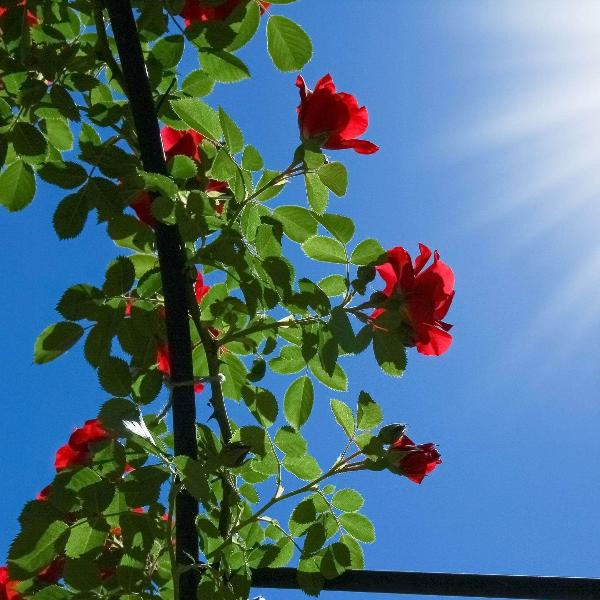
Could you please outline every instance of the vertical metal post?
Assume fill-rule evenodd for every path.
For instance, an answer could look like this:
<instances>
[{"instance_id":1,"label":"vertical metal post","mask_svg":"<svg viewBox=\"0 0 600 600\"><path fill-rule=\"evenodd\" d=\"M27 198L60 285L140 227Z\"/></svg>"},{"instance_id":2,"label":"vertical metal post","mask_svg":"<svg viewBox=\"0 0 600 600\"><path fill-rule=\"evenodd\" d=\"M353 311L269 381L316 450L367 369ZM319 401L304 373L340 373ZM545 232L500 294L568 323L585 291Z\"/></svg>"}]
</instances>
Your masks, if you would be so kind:
<instances>
[{"instance_id":1,"label":"vertical metal post","mask_svg":"<svg viewBox=\"0 0 600 600\"><path fill-rule=\"evenodd\" d=\"M124 80L137 135L143 167L146 171L166 175L167 169L152 92L134 18L129 0L104 0L109 14L113 33L117 46ZM188 313L184 247L177 227L158 223L155 229L157 246L165 303L167 338L170 352L171 376L174 382L193 382L192 352ZM196 425L196 411L193 384L173 388L173 422L175 454L197 458ZM179 565L191 564L198 561L198 538L195 520L198 514L198 502L185 490L178 494L176 501L176 557ZM197 571L191 569L181 574L179 581L179 600L195 600L198 581Z\"/></svg>"}]
</instances>

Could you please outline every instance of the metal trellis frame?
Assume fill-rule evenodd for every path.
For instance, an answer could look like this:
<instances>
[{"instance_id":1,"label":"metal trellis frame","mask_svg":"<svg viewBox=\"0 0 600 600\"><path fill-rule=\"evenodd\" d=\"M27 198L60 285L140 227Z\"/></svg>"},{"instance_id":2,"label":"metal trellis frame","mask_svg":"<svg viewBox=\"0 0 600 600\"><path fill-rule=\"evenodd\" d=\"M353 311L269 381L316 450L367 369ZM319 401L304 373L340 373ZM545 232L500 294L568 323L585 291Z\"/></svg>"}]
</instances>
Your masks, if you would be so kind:
<instances>
[{"instance_id":1,"label":"metal trellis frame","mask_svg":"<svg viewBox=\"0 0 600 600\"><path fill-rule=\"evenodd\" d=\"M325 581L324 590L334 591L395 594L402 595L429 595L462 597L505 598L538 600L600 600L600 578L590 578L541 576L470 574L362 570L360 571L348 571L336 579ZM253 571L253 587L262 588L299 589L295 568L280 568L272 569L264 568Z\"/></svg>"}]
</instances>

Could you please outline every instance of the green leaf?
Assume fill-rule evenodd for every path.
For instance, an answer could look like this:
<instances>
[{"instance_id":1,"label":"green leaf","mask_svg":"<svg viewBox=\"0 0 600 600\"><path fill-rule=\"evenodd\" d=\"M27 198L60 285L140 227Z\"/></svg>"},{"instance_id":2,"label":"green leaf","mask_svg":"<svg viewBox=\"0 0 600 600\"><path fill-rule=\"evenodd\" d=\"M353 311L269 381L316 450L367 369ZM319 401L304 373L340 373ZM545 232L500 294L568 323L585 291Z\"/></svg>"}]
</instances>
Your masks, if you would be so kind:
<instances>
[{"instance_id":1,"label":"green leaf","mask_svg":"<svg viewBox=\"0 0 600 600\"><path fill-rule=\"evenodd\" d=\"M336 307L331 312L331 317L327 325L327 331L332 333L335 341L342 349L345 353L352 353L356 346L356 338L347 313L341 307Z\"/></svg>"},{"instance_id":2,"label":"green leaf","mask_svg":"<svg viewBox=\"0 0 600 600\"><path fill-rule=\"evenodd\" d=\"M348 548L350 555L350 565L352 569L359 570L364 569L365 562L364 559L364 554L361 546L355 539L348 535L341 535L338 542L342 544Z\"/></svg>"},{"instance_id":3,"label":"green leaf","mask_svg":"<svg viewBox=\"0 0 600 600\"><path fill-rule=\"evenodd\" d=\"M49 522L41 520L37 523L27 523L12 543L8 558L8 564L12 575L19 580L27 579L35 575L54 559L57 555L61 553L69 526L60 520Z\"/></svg>"},{"instance_id":4,"label":"green leaf","mask_svg":"<svg viewBox=\"0 0 600 600\"><path fill-rule=\"evenodd\" d=\"M170 199L177 194L178 190L177 185L168 177L161 174L148 172L140 169L138 169L138 175L142 178L145 189L149 191L151 190L159 193L166 198Z\"/></svg>"},{"instance_id":5,"label":"green leaf","mask_svg":"<svg viewBox=\"0 0 600 600\"><path fill-rule=\"evenodd\" d=\"M99 289L87 284L78 284L70 287L63 295L57 306L57 311L66 319L74 321L84 319L92 320L97 314L105 299L104 295Z\"/></svg>"},{"instance_id":6,"label":"green leaf","mask_svg":"<svg viewBox=\"0 0 600 600\"><path fill-rule=\"evenodd\" d=\"M100 573L97 561L87 558L79 558L73 559L67 558L64 566L63 573L64 582L73 589L77 590L86 591L98 586L101 582Z\"/></svg>"},{"instance_id":7,"label":"green leaf","mask_svg":"<svg viewBox=\"0 0 600 600\"><path fill-rule=\"evenodd\" d=\"M379 261L386 253L385 251L377 241L373 239L367 239L357 245L351 255L350 262L355 265L368 265Z\"/></svg>"},{"instance_id":8,"label":"green leaf","mask_svg":"<svg viewBox=\"0 0 600 600\"><path fill-rule=\"evenodd\" d=\"M188 492L198 500L205 500L209 498L211 493L208 481L208 474L206 470L198 460L185 456L176 456L173 461L180 475L182 481Z\"/></svg>"},{"instance_id":9,"label":"green leaf","mask_svg":"<svg viewBox=\"0 0 600 600\"><path fill-rule=\"evenodd\" d=\"M101 386L109 393L116 396L125 396L130 393L132 384L132 378L129 366L125 360L114 357L110 357L99 366L98 375Z\"/></svg>"},{"instance_id":10,"label":"green leaf","mask_svg":"<svg viewBox=\"0 0 600 600\"><path fill-rule=\"evenodd\" d=\"M308 419L312 410L314 399L314 390L312 382L310 378L306 376L302 376L294 381L288 388L284 397L284 414L286 419L297 431Z\"/></svg>"},{"instance_id":11,"label":"green leaf","mask_svg":"<svg viewBox=\"0 0 600 600\"><path fill-rule=\"evenodd\" d=\"M191 96L196 97L202 97L210 94L214 87L214 80L206 71L196 70L187 75L182 84L183 90L185 92Z\"/></svg>"},{"instance_id":12,"label":"green leaf","mask_svg":"<svg viewBox=\"0 0 600 600\"><path fill-rule=\"evenodd\" d=\"M341 295L346 293L347 289L346 283L346 279L340 275L334 274L326 277L319 282L319 286L327 295L331 297Z\"/></svg>"},{"instance_id":13,"label":"green leaf","mask_svg":"<svg viewBox=\"0 0 600 600\"><path fill-rule=\"evenodd\" d=\"M58 585L50 585L39 590L32 596L32 600L70 600L73 596L72 592Z\"/></svg>"},{"instance_id":14,"label":"green leaf","mask_svg":"<svg viewBox=\"0 0 600 600\"><path fill-rule=\"evenodd\" d=\"M309 37L300 26L286 17L278 16L271 16L267 23L267 36L268 50L272 60L276 67L282 71L294 71L301 70L304 65L312 58L312 44Z\"/></svg>"},{"instance_id":15,"label":"green leaf","mask_svg":"<svg viewBox=\"0 0 600 600\"><path fill-rule=\"evenodd\" d=\"M119 434L123 434L127 431L124 425L124 421L139 421L141 417L139 410L133 402L120 398L114 398L104 403L99 412L98 417L102 423L106 428Z\"/></svg>"},{"instance_id":16,"label":"green leaf","mask_svg":"<svg viewBox=\"0 0 600 600\"><path fill-rule=\"evenodd\" d=\"M190 98L184 98L170 101L171 106L175 112L187 126L202 134L212 140L217 142L221 138L222 132L218 115L212 108L201 100Z\"/></svg>"},{"instance_id":17,"label":"green leaf","mask_svg":"<svg viewBox=\"0 0 600 600\"><path fill-rule=\"evenodd\" d=\"M328 188L321 181L317 174L313 173L306 173L304 177L306 191L309 203L315 212L322 213L326 210L329 198Z\"/></svg>"},{"instance_id":18,"label":"green leaf","mask_svg":"<svg viewBox=\"0 0 600 600\"><path fill-rule=\"evenodd\" d=\"M224 83L230 83L240 81L250 77L250 73L247 67L243 61L234 55L224 50L219 50L210 52L203 50L200 53L200 61L205 71L217 81Z\"/></svg>"},{"instance_id":19,"label":"green leaf","mask_svg":"<svg viewBox=\"0 0 600 600\"><path fill-rule=\"evenodd\" d=\"M242 157L242 167L247 170L253 171L257 171L262 169L264 164L262 157L259 152L255 147L251 145L247 145L244 149Z\"/></svg>"},{"instance_id":20,"label":"green leaf","mask_svg":"<svg viewBox=\"0 0 600 600\"><path fill-rule=\"evenodd\" d=\"M0 174L0 203L10 211L12 212L21 210L31 203L35 195L36 187L35 178L32 167L21 160L17 160Z\"/></svg>"},{"instance_id":21,"label":"green leaf","mask_svg":"<svg viewBox=\"0 0 600 600\"><path fill-rule=\"evenodd\" d=\"M342 401L336 400L335 399L330 401L330 406L337 422L349 438L353 437L355 430L355 424L354 415L352 409Z\"/></svg>"},{"instance_id":22,"label":"green leaf","mask_svg":"<svg viewBox=\"0 0 600 600\"><path fill-rule=\"evenodd\" d=\"M97 553L104 547L108 532L108 527L105 521L101 519L85 519L75 522L70 531L68 540L65 547L65 554L71 558L77 558L88 553Z\"/></svg>"},{"instance_id":23,"label":"green leaf","mask_svg":"<svg viewBox=\"0 0 600 600\"><path fill-rule=\"evenodd\" d=\"M21 122L17 122L10 135L11 140L15 151L24 161L34 164L38 164L44 160L48 151L48 144L42 133L35 127L29 123Z\"/></svg>"},{"instance_id":24,"label":"green leaf","mask_svg":"<svg viewBox=\"0 0 600 600\"><path fill-rule=\"evenodd\" d=\"M240 129L227 113L219 106L219 117L221 126L225 140L231 154L233 155L242 150L244 142L242 133Z\"/></svg>"},{"instance_id":25,"label":"green leaf","mask_svg":"<svg viewBox=\"0 0 600 600\"><path fill-rule=\"evenodd\" d=\"M326 372L321 363L317 355L310 360L309 364L311 371L319 381L328 387L337 391L346 391L348 388L348 381L347 376L341 366L338 364L335 365L332 375Z\"/></svg>"},{"instance_id":26,"label":"green leaf","mask_svg":"<svg viewBox=\"0 0 600 600\"><path fill-rule=\"evenodd\" d=\"M333 214L320 214L316 213L315 217L319 222L341 242L344 244L348 243L354 234L355 228L354 222L349 218L341 215Z\"/></svg>"},{"instance_id":27,"label":"green leaf","mask_svg":"<svg viewBox=\"0 0 600 600\"><path fill-rule=\"evenodd\" d=\"M44 127L47 139L57 150L67 151L73 149L73 134L67 120L55 119L46 119L44 122Z\"/></svg>"},{"instance_id":28,"label":"green leaf","mask_svg":"<svg viewBox=\"0 0 600 600\"><path fill-rule=\"evenodd\" d=\"M73 238L79 235L83 229L90 211L90 206L88 200L84 194L75 193L67 196L61 200L53 216L53 225L59 239L68 239Z\"/></svg>"},{"instance_id":29,"label":"green leaf","mask_svg":"<svg viewBox=\"0 0 600 600\"><path fill-rule=\"evenodd\" d=\"M87 173L83 167L77 163L66 161L51 161L43 164L38 170L38 174L46 181L65 189L72 189L78 187L84 183L87 177Z\"/></svg>"},{"instance_id":30,"label":"green leaf","mask_svg":"<svg viewBox=\"0 0 600 600\"><path fill-rule=\"evenodd\" d=\"M335 579L344 573L351 565L351 558L349 549L345 545L338 542L335 542L326 548L323 554L323 559L321 563L320 570L321 574L327 579L330 580Z\"/></svg>"},{"instance_id":31,"label":"green leaf","mask_svg":"<svg viewBox=\"0 0 600 600\"><path fill-rule=\"evenodd\" d=\"M301 243L317 233L318 224L313 215L310 211L302 207L296 206L279 206L274 211L273 216L282 223L285 235L297 243Z\"/></svg>"},{"instance_id":32,"label":"green leaf","mask_svg":"<svg viewBox=\"0 0 600 600\"><path fill-rule=\"evenodd\" d=\"M84 353L85 357L92 366L96 368L109 357L113 338L116 335L119 324L123 319L123 309L113 309L106 305L100 316L96 325L89 331L84 347Z\"/></svg>"},{"instance_id":33,"label":"green leaf","mask_svg":"<svg viewBox=\"0 0 600 600\"><path fill-rule=\"evenodd\" d=\"M289 374L296 373L305 368L306 362L301 353L301 349L296 346L284 346L281 351L279 356L270 360L269 365L272 371L282 374Z\"/></svg>"},{"instance_id":34,"label":"green leaf","mask_svg":"<svg viewBox=\"0 0 600 600\"><path fill-rule=\"evenodd\" d=\"M34 350L34 363L41 364L50 362L68 350L80 339L84 332L84 330L79 324L71 322L60 322L49 326L39 335L35 343Z\"/></svg>"},{"instance_id":35,"label":"green leaf","mask_svg":"<svg viewBox=\"0 0 600 600\"><path fill-rule=\"evenodd\" d=\"M168 69L175 67L179 62L183 54L184 48L184 39L182 35L169 35L158 40L151 50L150 55L156 59L160 63L163 68Z\"/></svg>"},{"instance_id":36,"label":"green leaf","mask_svg":"<svg viewBox=\"0 0 600 600\"><path fill-rule=\"evenodd\" d=\"M298 567L297 580L300 587L304 593L310 596L318 596L323 588L325 581L323 576L320 572L321 557L318 555L300 559Z\"/></svg>"},{"instance_id":37,"label":"green leaf","mask_svg":"<svg viewBox=\"0 0 600 600\"><path fill-rule=\"evenodd\" d=\"M317 519L317 515L315 505L312 499L308 498L303 500L293 509L288 522L288 526L291 534L296 537L302 536Z\"/></svg>"},{"instance_id":38,"label":"green leaf","mask_svg":"<svg viewBox=\"0 0 600 600\"><path fill-rule=\"evenodd\" d=\"M110 264L106 272L105 279L102 289L103 293L108 296L120 296L130 291L135 279L135 269L133 264L130 259L124 256L119 256Z\"/></svg>"},{"instance_id":39,"label":"green leaf","mask_svg":"<svg viewBox=\"0 0 600 600\"><path fill-rule=\"evenodd\" d=\"M256 186L256 190L264 190L256 195L256 199L264 202L278 195L283 189L286 183L286 179L278 179L281 174L279 171L276 171L265 169L262 174Z\"/></svg>"},{"instance_id":40,"label":"green leaf","mask_svg":"<svg viewBox=\"0 0 600 600\"><path fill-rule=\"evenodd\" d=\"M315 235L302 243L302 249L308 257L318 261L342 264L346 264L347 260L344 245L335 239L320 235Z\"/></svg>"},{"instance_id":41,"label":"green leaf","mask_svg":"<svg viewBox=\"0 0 600 600\"><path fill-rule=\"evenodd\" d=\"M332 499L333 506L345 512L353 512L358 510L364 505L364 500L361 494L352 489L342 489L335 493Z\"/></svg>"},{"instance_id":42,"label":"green leaf","mask_svg":"<svg viewBox=\"0 0 600 600\"><path fill-rule=\"evenodd\" d=\"M298 478L305 481L313 481L321 475L322 471L317 461L311 456L306 454L302 456L287 455L283 460L283 467Z\"/></svg>"},{"instance_id":43,"label":"green leaf","mask_svg":"<svg viewBox=\"0 0 600 600\"><path fill-rule=\"evenodd\" d=\"M169 170L172 177L176 179L189 179L197 175L197 166L195 161L188 157L183 155L175 155L169 162Z\"/></svg>"},{"instance_id":44,"label":"green leaf","mask_svg":"<svg viewBox=\"0 0 600 600\"><path fill-rule=\"evenodd\" d=\"M244 483L239 487L239 491L245 499L254 504L258 503L260 501L260 497L254 486L248 483Z\"/></svg>"},{"instance_id":45,"label":"green leaf","mask_svg":"<svg viewBox=\"0 0 600 600\"><path fill-rule=\"evenodd\" d=\"M284 426L280 428L275 436L274 441L275 445L283 452L288 455L297 456L301 456L305 454L307 449L307 443L300 433L290 426Z\"/></svg>"},{"instance_id":46,"label":"green leaf","mask_svg":"<svg viewBox=\"0 0 600 600\"><path fill-rule=\"evenodd\" d=\"M225 149L220 149L217 154L211 166L210 175L215 179L221 181L227 181L235 177L237 169L236 163Z\"/></svg>"},{"instance_id":47,"label":"green leaf","mask_svg":"<svg viewBox=\"0 0 600 600\"><path fill-rule=\"evenodd\" d=\"M341 524L351 536L360 541L368 543L372 543L375 539L375 533L373 525L368 518L363 515L356 513L347 513L340 515L339 520Z\"/></svg>"},{"instance_id":48,"label":"green leaf","mask_svg":"<svg viewBox=\"0 0 600 600\"><path fill-rule=\"evenodd\" d=\"M339 197L341 197L346 194L348 182L348 176L346 168L342 163L336 162L332 162L326 164L319 168L318 175L323 184Z\"/></svg>"},{"instance_id":49,"label":"green leaf","mask_svg":"<svg viewBox=\"0 0 600 600\"><path fill-rule=\"evenodd\" d=\"M358 429L365 430L372 429L378 426L383 421L383 412L379 405L374 401L368 393L361 391L359 395L357 415L357 425Z\"/></svg>"},{"instance_id":50,"label":"green leaf","mask_svg":"<svg viewBox=\"0 0 600 600\"><path fill-rule=\"evenodd\" d=\"M400 377L403 375L407 362L406 350L399 337L395 335L391 332L374 330L373 335L373 349L376 360L383 371L389 375L396 377Z\"/></svg>"},{"instance_id":51,"label":"green leaf","mask_svg":"<svg viewBox=\"0 0 600 600\"><path fill-rule=\"evenodd\" d=\"M275 396L269 391L261 387L252 388L245 386L242 390L242 396L251 413L263 427L268 428L275 422L278 412L278 405Z\"/></svg>"},{"instance_id":52,"label":"green leaf","mask_svg":"<svg viewBox=\"0 0 600 600\"><path fill-rule=\"evenodd\" d=\"M148 505L158 501L162 485L169 477L169 472L163 466L145 466L136 469L127 475L122 484L121 487L126 499L127 505L132 508Z\"/></svg>"}]
</instances>

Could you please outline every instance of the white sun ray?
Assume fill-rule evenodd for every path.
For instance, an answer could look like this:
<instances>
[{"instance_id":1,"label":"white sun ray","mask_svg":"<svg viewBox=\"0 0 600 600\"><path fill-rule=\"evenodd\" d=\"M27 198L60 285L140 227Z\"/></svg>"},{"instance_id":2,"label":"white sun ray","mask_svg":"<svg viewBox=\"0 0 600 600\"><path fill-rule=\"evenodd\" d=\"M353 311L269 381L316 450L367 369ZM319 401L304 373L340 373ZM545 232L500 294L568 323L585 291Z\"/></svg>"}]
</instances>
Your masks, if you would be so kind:
<instances>
[{"instance_id":1,"label":"white sun ray","mask_svg":"<svg viewBox=\"0 0 600 600\"><path fill-rule=\"evenodd\" d=\"M468 26L479 35L494 35L504 42L495 59L488 55L474 58L471 65L504 82L492 99L483 91L459 125L455 123L445 146L463 159L492 155L484 170L484 197L470 224L474 228L508 225L500 251L508 261L526 252L557 252L556 278L540 296L540 304L532 310L531 323L514 338L508 353L515 358L553 340L562 348L556 355L572 352L600 325L600 303L588 300L600 295L600 153L600 2L596 0L509 0L502 2L484 1L468 4ZM565 265L558 249L561 244L576 244L581 250L581 262Z\"/></svg>"}]
</instances>

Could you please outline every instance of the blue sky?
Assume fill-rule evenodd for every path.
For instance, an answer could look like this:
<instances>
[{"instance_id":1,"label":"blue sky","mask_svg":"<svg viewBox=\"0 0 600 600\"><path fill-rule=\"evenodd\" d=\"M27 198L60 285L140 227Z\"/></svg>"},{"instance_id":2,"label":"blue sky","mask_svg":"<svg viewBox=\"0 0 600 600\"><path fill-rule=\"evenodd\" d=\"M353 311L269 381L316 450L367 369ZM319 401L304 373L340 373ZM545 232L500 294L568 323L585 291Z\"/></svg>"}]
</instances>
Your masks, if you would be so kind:
<instances>
[{"instance_id":1,"label":"blue sky","mask_svg":"<svg viewBox=\"0 0 600 600\"><path fill-rule=\"evenodd\" d=\"M452 349L441 358L423 357L410 350L408 371L400 381L383 376L369 355L344 363L353 382L348 395L318 389L316 417L306 428L313 452L326 463L336 457L343 442L327 409L332 396L354 402L359 389L366 389L383 405L388 421L406 421L415 442L438 442L445 462L419 486L387 473L357 474L338 484L355 486L366 496L365 513L375 521L377 542L366 548L367 568L378 569L581 576L596 576L600 546L600 459L597 449L600 372L596 339L600 338L600 257L599 226L600 166L600 8L592 2L463 0L459 3L386 0L304 0L292 5L272 7L273 14L286 14L303 24L314 40L315 56L303 73L309 85L329 71L340 90L351 92L369 109L370 125L366 137L382 147L374 156L359 156L350 151L331 153L350 169L348 197L333 200L329 209L355 218L357 240L376 236L386 248L401 244L414 253L419 241L437 249L456 274L456 298L447 320L454 324ZM4 245L0 260L5 289L1 297L3 343L0 348L4 493L0 496L0 547L7 548L16 531L19 508L53 477L52 456L74 427L94 415L105 398L78 348L49 366L32 366L32 346L37 333L59 318L52 308L71 283L101 283L106 262L118 252L91 219L81 239L60 243L51 229L51 215L60 197L55 189L41 187L33 205L19 215L0 214ZM297 142L295 74L281 75L269 65L261 35L243 53L255 79L239 85L219 87L208 101L222 104L242 126L247 140L260 148L272 168L284 167ZM304 597L299 592L261 591L267 599ZM275 375L267 385L280 393L290 381ZM300 199L292 187L281 200L292 204Z\"/></svg>"}]
</instances>

